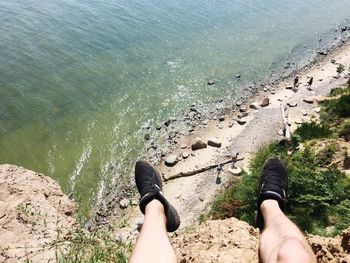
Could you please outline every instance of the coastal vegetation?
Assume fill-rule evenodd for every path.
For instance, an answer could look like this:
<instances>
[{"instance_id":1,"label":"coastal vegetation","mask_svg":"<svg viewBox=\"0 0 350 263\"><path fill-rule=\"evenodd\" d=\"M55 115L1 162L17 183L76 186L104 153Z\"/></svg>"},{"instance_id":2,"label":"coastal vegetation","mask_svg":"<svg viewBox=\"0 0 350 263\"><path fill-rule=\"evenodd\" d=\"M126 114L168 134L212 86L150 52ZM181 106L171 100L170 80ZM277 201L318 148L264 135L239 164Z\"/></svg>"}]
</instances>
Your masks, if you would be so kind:
<instances>
[{"instance_id":1,"label":"coastal vegetation","mask_svg":"<svg viewBox=\"0 0 350 263\"><path fill-rule=\"evenodd\" d=\"M323 102L319 120L300 125L293 134L290 141L274 142L260 149L253 157L250 162L249 171L244 172L240 180L218 195L214 201L208 216L215 219L220 219L234 216L249 223L254 224L260 175L265 160L272 156L278 156L284 161L289 172L289 187L286 211L289 217L305 232L326 236L335 236L350 225L350 177L342 171L350 166L348 143L350 135L350 87L331 90L330 98Z\"/></svg>"},{"instance_id":2,"label":"coastal vegetation","mask_svg":"<svg viewBox=\"0 0 350 263\"><path fill-rule=\"evenodd\" d=\"M56 250L56 261L62 263L78 263L82 262L97 263L103 262L120 263L126 263L128 258L127 257L131 250L131 245L126 243L119 242L114 239L115 230L111 227L104 229L100 229L89 232L82 227L76 229L64 237L59 237L51 246Z\"/></svg>"}]
</instances>

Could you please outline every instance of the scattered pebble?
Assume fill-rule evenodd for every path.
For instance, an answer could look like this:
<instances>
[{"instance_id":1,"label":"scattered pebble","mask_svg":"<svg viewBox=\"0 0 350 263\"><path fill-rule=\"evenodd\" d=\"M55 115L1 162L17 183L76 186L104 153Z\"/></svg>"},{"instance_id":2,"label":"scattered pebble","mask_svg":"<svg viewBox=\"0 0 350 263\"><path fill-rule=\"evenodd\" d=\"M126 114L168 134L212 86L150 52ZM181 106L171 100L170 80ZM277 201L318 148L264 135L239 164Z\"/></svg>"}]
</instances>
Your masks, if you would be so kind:
<instances>
[{"instance_id":1,"label":"scattered pebble","mask_svg":"<svg viewBox=\"0 0 350 263\"><path fill-rule=\"evenodd\" d=\"M173 154L168 156L167 156L164 161L165 165L171 167L177 164L178 160L177 156Z\"/></svg>"},{"instance_id":2,"label":"scattered pebble","mask_svg":"<svg viewBox=\"0 0 350 263\"><path fill-rule=\"evenodd\" d=\"M319 107L315 108L314 107L314 111L317 113L319 113L321 110L321 108Z\"/></svg>"},{"instance_id":3,"label":"scattered pebble","mask_svg":"<svg viewBox=\"0 0 350 263\"><path fill-rule=\"evenodd\" d=\"M214 147L220 148L222 144L221 141L220 141L216 138L212 137L208 139L208 145Z\"/></svg>"},{"instance_id":4,"label":"scattered pebble","mask_svg":"<svg viewBox=\"0 0 350 263\"><path fill-rule=\"evenodd\" d=\"M129 206L130 202L130 200L126 198L123 199L119 202L120 208L125 209Z\"/></svg>"},{"instance_id":5,"label":"scattered pebble","mask_svg":"<svg viewBox=\"0 0 350 263\"><path fill-rule=\"evenodd\" d=\"M295 102L289 102L286 104L290 107L296 107L297 105L297 103Z\"/></svg>"},{"instance_id":6,"label":"scattered pebble","mask_svg":"<svg viewBox=\"0 0 350 263\"><path fill-rule=\"evenodd\" d=\"M190 155L190 153L186 151L187 152L183 152L182 155L183 159L187 159Z\"/></svg>"},{"instance_id":7,"label":"scattered pebble","mask_svg":"<svg viewBox=\"0 0 350 263\"><path fill-rule=\"evenodd\" d=\"M257 102L253 102L250 106L251 109L258 110L259 106L259 103Z\"/></svg>"},{"instance_id":8,"label":"scattered pebble","mask_svg":"<svg viewBox=\"0 0 350 263\"><path fill-rule=\"evenodd\" d=\"M229 168L228 170L232 175L239 176L241 174L242 170L241 168L237 167L232 167L234 168Z\"/></svg>"},{"instance_id":9,"label":"scattered pebble","mask_svg":"<svg viewBox=\"0 0 350 263\"><path fill-rule=\"evenodd\" d=\"M243 125L246 124L246 120L244 120L238 119L240 120L236 120L236 121L239 125Z\"/></svg>"},{"instance_id":10,"label":"scattered pebble","mask_svg":"<svg viewBox=\"0 0 350 263\"><path fill-rule=\"evenodd\" d=\"M214 85L215 83L215 81L213 80L208 80L207 83L209 85Z\"/></svg>"}]
</instances>

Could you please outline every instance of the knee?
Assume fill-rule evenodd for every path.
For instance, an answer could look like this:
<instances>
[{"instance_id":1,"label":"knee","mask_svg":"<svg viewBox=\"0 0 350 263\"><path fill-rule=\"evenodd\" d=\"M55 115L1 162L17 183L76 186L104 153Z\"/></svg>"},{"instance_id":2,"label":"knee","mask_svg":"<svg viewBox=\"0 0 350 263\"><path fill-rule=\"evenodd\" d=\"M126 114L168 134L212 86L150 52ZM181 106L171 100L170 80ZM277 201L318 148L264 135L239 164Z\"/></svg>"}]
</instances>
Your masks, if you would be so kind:
<instances>
[{"instance_id":1,"label":"knee","mask_svg":"<svg viewBox=\"0 0 350 263\"><path fill-rule=\"evenodd\" d=\"M303 243L298 239L293 237L289 237L283 242L278 251L277 256L277 262L280 263L294 263L298 262L309 263L313 263L315 262L313 257L309 254Z\"/></svg>"}]
</instances>

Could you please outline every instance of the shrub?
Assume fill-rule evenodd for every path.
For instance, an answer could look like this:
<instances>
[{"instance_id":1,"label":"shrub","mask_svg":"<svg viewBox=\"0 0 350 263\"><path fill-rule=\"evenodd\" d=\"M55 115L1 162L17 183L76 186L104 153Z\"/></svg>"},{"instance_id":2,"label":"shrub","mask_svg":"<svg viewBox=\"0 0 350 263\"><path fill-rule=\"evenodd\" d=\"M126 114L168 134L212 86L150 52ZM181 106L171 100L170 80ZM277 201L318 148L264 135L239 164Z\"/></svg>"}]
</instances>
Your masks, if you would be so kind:
<instances>
[{"instance_id":1,"label":"shrub","mask_svg":"<svg viewBox=\"0 0 350 263\"><path fill-rule=\"evenodd\" d=\"M345 94L347 95L342 95L339 99L329 100L324 102L326 112L328 116L328 119L333 120L331 119L342 117L350 117L350 94Z\"/></svg>"},{"instance_id":2,"label":"shrub","mask_svg":"<svg viewBox=\"0 0 350 263\"><path fill-rule=\"evenodd\" d=\"M329 137L332 133L329 127L325 125L318 124L314 122L310 122L306 123L303 123L299 126L295 132L295 136L299 136L300 141L302 141L319 138L325 138Z\"/></svg>"},{"instance_id":3,"label":"shrub","mask_svg":"<svg viewBox=\"0 0 350 263\"><path fill-rule=\"evenodd\" d=\"M331 164L333 157L337 150L337 145L333 142L328 142L326 146L317 153L318 158L321 166L326 166Z\"/></svg>"},{"instance_id":4,"label":"shrub","mask_svg":"<svg viewBox=\"0 0 350 263\"><path fill-rule=\"evenodd\" d=\"M349 156L346 148L344 152L344 156L343 165L344 169L349 169L350 167L350 156Z\"/></svg>"},{"instance_id":5,"label":"shrub","mask_svg":"<svg viewBox=\"0 0 350 263\"><path fill-rule=\"evenodd\" d=\"M304 230L313 233L321 233L329 235L333 235L337 234L347 226L350 220L349 206L350 186L350 180L347 176L336 169L320 169L320 161L318 156L308 147L303 151L298 152L291 156L287 155L287 148L284 148L275 143L260 150L253 158L250 163L250 173L246 173L238 183L230 187L229 191L221 195L221 199L215 203L216 217L221 214L220 204L234 202L236 214L240 219L252 224L255 218L257 197L260 176L264 162L268 158L272 156L279 156L284 162L288 168L289 174L289 190L287 206L287 212L292 219ZM326 231L327 227L334 225L332 232Z\"/></svg>"},{"instance_id":6,"label":"shrub","mask_svg":"<svg viewBox=\"0 0 350 263\"><path fill-rule=\"evenodd\" d=\"M336 72L339 74L343 73L345 70L345 66L343 64L339 64L337 67Z\"/></svg>"},{"instance_id":7,"label":"shrub","mask_svg":"<svg viewBox=\"0 0 350 263\"><path fill-rule=\"evenodd\" d=\"M332 97L340 95L349 94L350 92L350 87L342 88L343 87L339 87L337 88L333 88L330 93L330 96L334 96Z\"/></svg>"},{"instance_id":8,"label":"shrub","mask_svg":"<svg viewBox=\"0 0 350 263\"><path fill-rule=\"evenodd\" d=\"M350 122L345 122L342 126L339 131L339 136L343 138L344 138L345 141L350 141Z\"/></svg>"}]
</instances>

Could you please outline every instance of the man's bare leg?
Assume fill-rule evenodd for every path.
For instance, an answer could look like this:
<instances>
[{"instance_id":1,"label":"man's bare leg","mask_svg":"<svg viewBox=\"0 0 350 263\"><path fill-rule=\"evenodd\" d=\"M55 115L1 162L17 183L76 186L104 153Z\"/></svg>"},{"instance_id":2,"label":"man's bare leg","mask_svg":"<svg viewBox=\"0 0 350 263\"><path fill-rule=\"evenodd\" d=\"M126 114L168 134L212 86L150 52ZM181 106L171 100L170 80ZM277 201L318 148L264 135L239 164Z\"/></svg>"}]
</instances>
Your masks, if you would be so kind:
<instances>
[{"instance_id":1,"label":"man's bare leg","mask_svg":"<svg viewBox=\"0 0 350 263\"><path fill-rule=\"evenodd\" d=\"M138 238L133 252L129 262L134 263L146 263L150 262L154 263L161 262L168 263L176 262L176 256L171 244L167 233L176 231L180 225L180 219L176 210L168 201L162 193L162 182L160 174L152 165L145 161L140 160L135 163L135 180L137 188L140 194L140 199L139 206L141 211L144 215L144 223L140 234Z\"/></svg>"},{"instance_id":2,"label":"man's bare leg","mask_svg":"<svg viewBox=\"0 0 350 263\"><path fill-rule=\"evenodd\" d=\"M176 262L176 256L169 239L166 228L166 218L164 212L164 207L158 200L154 200L146 205L144 223L141 232L138 238L133 252L129 262L132 263L146 263L150 262L155 263L160 262L164 263L169 262Z\"/></svg>"},{"instance_id":3,"label":"man's bare leg","mask_svg":"<svg viewBox=\"0 0 350 263\"><path fill-rule=\"evenodd\" d=\"M277 201L273 200L266 200L261 203L260 209L264 218L265 225L260 240L260 255L264 263L276 263L274 262L283 263L316 263L316 258L302 233L294 223L287 218L281 210Z\"/></svg>"}]
</instances>

